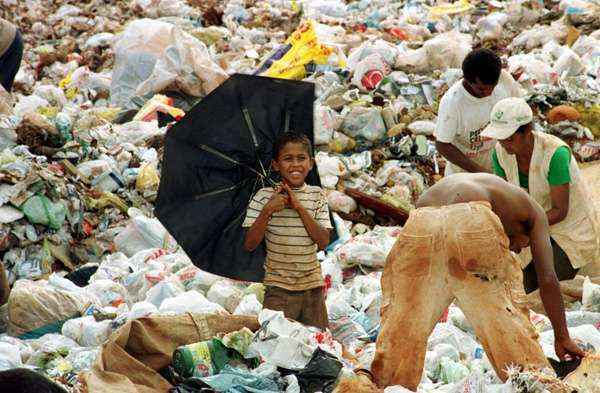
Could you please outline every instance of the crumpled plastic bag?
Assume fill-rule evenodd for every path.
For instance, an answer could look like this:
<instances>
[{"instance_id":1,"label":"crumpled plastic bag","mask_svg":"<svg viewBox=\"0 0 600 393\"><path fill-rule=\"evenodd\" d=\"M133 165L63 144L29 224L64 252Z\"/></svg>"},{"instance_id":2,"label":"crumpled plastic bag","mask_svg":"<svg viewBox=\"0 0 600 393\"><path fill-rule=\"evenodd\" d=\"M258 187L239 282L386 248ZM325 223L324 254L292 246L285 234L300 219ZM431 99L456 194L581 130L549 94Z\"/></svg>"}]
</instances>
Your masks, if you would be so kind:
<instances>
[{"instance_id":1,"label":"crumpled plastic bag","mask_svg":"<svg viewBox=\"0 0 600 393\"><path fill-rule=\"evenodd\" d=\"M142 214L134 213L128 225L115 237L114 241L117 251L123 252L126 256L132 256L138 252L151 248L169 248L173 246L174 241L162 224L155 218L148 218Z\"/></svg>"},{"instance_id":2,"label":"crumpled plastic bag","mask_svg":"<svg viewBox=\"0 0 600 393\"><path fill-rule=\"evenodd\" d=\"M102 306L108 306L117 307L121 304L127 304L128 291L120 284L111 280L104 279L102 280L94 280L87 286L84 289L87 293L94 296Z\"/></svg>"},{"instance_id":3,"label":"crumpled plastic bag","mask_svg":"<svg viewBox=\"0 0 600 393\"><path fill-rule=\"evenodd\" d=\"M161 313L183 314L188 312L201 314L206 313L216 313L227 314L227 311L221 306L206 299L203 295L196 291L192 290L181 294L175 297L164 299L160 306L159 311Z\"/></svg>"},{"instance_id":4,"label":"crumpled plastic bag","mask_svg":"<svg viewBox=\"0 0 600 393\"><path fill-rule=\"evenodd\" d=\"M347 65L349 69L355 70L361 61L374 54L378 54L381 59L388 65L390 66L394 64L398 53L397 47L386 41L379 39L378 40L365 42L358 47L352 50L349 55Z\"/></svg>"},{"instance_id":5,"label":"crumpled plastic bag","mask_svg":"<svg viewBox=\"0 0 600 393\"><path fill-rule=\"evenodd\" d=\"M358 206L355 200L347 195L341 192L337 191L333 191L327 196L328 203L330 210L338 212L342 212L348 214L356 210L357 210Z\"/></svg>"},{"instance_id":6,"label":"crumpled plastic bag","mask_svg":"<svg viewBox=\"0 0 600 393\"><path fill-rule=\"evenodd\" d=\"M414 50L408 50L398 55L396 62L396 68L407 72L426 73L437 69L460 68L465 57L471 51L472 43L472 36L453 30L449 32L440 34L433 38L425 42L421 48Z\"/></svg>"},{"instance_id":7,"label":"crumpled plastic bag","mask_svg":"<svg viewBox=\"0 0 600 393\"><path fill-rule=\"evenodd\" d=\"M129 107L131 98L135 95L141 96L161 92L169 87L192 96L201 97L209 93L227 79L227 75L211 58L205 44L172 24L152 19L140 19L130 23L114 43L115 58L111 86L111 102L113 106Z\"/></svg>"},{"instance_id":8,"label":"crumpled plastic bag","mask_svg":"<svg viewBox=\"0 0 600 393\"><path fill-rule=\"evenodd\" d=\"M269 362L277 366L292 370L301 370L308 364L318 346L310 330L305 326L297 322L292 321L285 318L283 312L264 309L260 313L258 319L261 326L261 330L257 331L245 357L247 358L261 356L269 360Z\"/></svg>"},{"instance_id":9,"label":"crumpled plastic bag","mask_svg":"<svg viewBox=\"0 0 600 393\"><path fill-rule=\"evenodd\" d=\"M243 295L242 291L231 282L228 280L221 280L214 283L208 291L206 296L209 301L219 304L232 314L242 299Z\"/></svg>"},{"instance_id":10,"label":"crumpled plastic bag","mask_svg":"<svg viewBox=\"0 0 600 393\"><path fill-rule=\"evenodd\" d=\"M340 177L347 176L348 172L345 166L339 157L333 156L323 152L318 152L315 157L316 164L323 187L333 189L338 182Z\"/></svg>"},{"instance_id":11,"label":"crumpled plastic bag","mask_svg":"<svg viewBox=\"0 0 600 393\"><path fill-rule=\"evenodd\" d=\"M160 308L161 304L167 299L175 297L184 293L185 292L183 287L178 281L165 279L152 287L146 294L145 300L153 304L158 308Z\"/></svg>"},{"instance_id":12,"label":"crumpled plastic bag","mask_svg":"<svg viewBox=\"0 0 600 393\"><path fill-rule=\"evenodd\" d=\"M144 163L141 167L139 171L137 176L135 185L137 190L141 192L148 191L157 191L160 181L160 176L156 166L157 166L156 161L151 163Z\"/></svg>"},{"instance_id":13,"label":"crumpled plastic bag","mask_svg":"<svg viewBox=\"0 0 600 393\"><path fill-rule=\"evenodd\" d=\"M153 304L149 302L145 301L134 303L128 314L128 319L132 320L150 315L158 312L158 308Z\"/></svg>"},{"instance_id":14,"label":"crumpled plastic bag","mask_svg":"<svg viewBox=\"0 0 600 393\"><path fill-rule=\"evenodd\" d=\"M51 286L44 280L37 281L23 280L18 280L13 287L8 301L8 314L9 318L8 333L14 336L20 336L28 333L32 338L37 335L31 331L42 328L52 331L60 331L60 322L77 316L87 304L93 303L93 298L83 291L75 292L64 290Z\"/></svg>"},{"instance_id":15,"label":"crumpled plastic bag","mask_svg":"<svg viewBox=\"0 0 600 393\"><path fill-rule=\"evenodd\" d=\"M67 210L65 206L62 202L53 203L45 195L35 195L31 197L20 206L20 209L31 223L44 225L54 229L59 229L62 225L66 218Z\"/></svg>"},{"instance_id":16,"label":"crumpled plastic bag","mask_svg":"<svg viewBox=\"0 0 600 393\"><path fill-rule=\"evenodd\" d=\"M587 311L596 312L600 312L600 285L592 283L590 279L587 276L584 281L583 288L582 306L582 310Z\"/></svg>"},{"instance_id":17,"label":"crumpled plastic bag","mask_svg":"<svg viewBox=\"0 0 600 393\"><path fill-rule=\"evenodd\" d=\"M8 370L9 369L22 367L22 362L20 349L15 345L8 343L4 342L0 342L0 371Z\"/></svg>"},{"instance_id":18,"label":"crumpled plastic bag","mask_svg":"<svg viewBox=\"0 0 600 393\"><path fill-rule=\"evenodd\" d=\"M352 106L343 110L342 115L345 117L341 127L341 131L353 138L359 137L367 140L371 142L375 142L382 139L386 136L386 129L385 124L381 115L381 110L376 107L372 107Z\"/></svg>"},{"instance_id":19,"label":"crumpled plastic bag","mask_svg":"<svg viewBox=\"0 0 600 393\"><path fill-rule=\"evenodd\" d=\"M235 315L247 315L258 316L263 307L261 303L257 298L256 294L248 294L243 297L235 309L233 313Z\"/></svg>"},{"instance_id":20,"label":"crumpled plastic bag","mask_svg":"<svg viewBox=\"0 0 600 393\"><path fill-rule=\"evenodd\" d=\"M111 332L111 320L106 320L97 322L92 315L78 318L72 319L68 321L63 325L61 333L65 336L72 339L84 347L91 347L101 345L109 336Z\"/></svg>"},{"instance_id":21,"label":"crumpled plastic bag","mask_svg":"<svg viewBox=\"0 0 600 393\"><path fill-rule=\"evenodd\" d=\"M334 110L326 106L316 103L314 113L314 141L315 145L326 145L332 140L334 132L339 128L342 122L341 116Z\"/></svg>"},{"instance_id":22,"label":"crumpled plastic bag","mask_svg":"<svg viewBox=\"0 0 600 393\"><path fill-rule=\"evenodd\" d=\"M362 91L370 91L376 89L386 76L391 72L391 67L379 53L374 53L359 61L354 69L353 68L354 74L352 80L352 84L357 87Z\"/></svg>"}]
</instances>

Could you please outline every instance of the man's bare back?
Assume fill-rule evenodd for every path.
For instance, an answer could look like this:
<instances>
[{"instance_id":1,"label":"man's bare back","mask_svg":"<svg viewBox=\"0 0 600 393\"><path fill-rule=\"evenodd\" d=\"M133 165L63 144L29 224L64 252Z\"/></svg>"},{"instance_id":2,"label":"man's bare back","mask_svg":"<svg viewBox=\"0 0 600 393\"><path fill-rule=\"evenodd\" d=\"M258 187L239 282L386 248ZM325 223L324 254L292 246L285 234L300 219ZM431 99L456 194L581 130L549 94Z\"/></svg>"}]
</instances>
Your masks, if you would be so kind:
<instances>
[{"instance_id":1,"label":"man's bare back","mask_svg":"<svg viewBox=\"0 0 600 393\"><path fill-rule=\"evenodd\" d=\"M416 208L429 206L436 207L460 203L476 201L486 201L490 203L495 214L500 218L505 231L511 242L511 250L518 252L523 248L529 245L529 233L535 216L544 213L542 208L523 190L494 175L482 173L460 173L444 178L426 191L419 199Z\"/></svg>"},{"instance_id":2,"label":"man's bare back","mask_svg":"<svg viewBox=\"0 0 600 393\"><path fill-rule=\"evenodd\" d=\"M563 302L558 282L553 265L553 256L550 244L549 226L546 214L541 206L536 202L523 190L494 175L481 173L459 173L444 178L426 191L417 202L417 208L426 207L438 207L461 203L479 201L486 201L490 203L493 211L500 219L511 244L511 250L517 252L527 246L531 246L533 261L540 286L540 294L546 311L552 323L556 337L555 344L556 353L562 360L567 353L573 356L583 356L584 352L571 341L566 325Z\"/></svg>"}]
</instances>

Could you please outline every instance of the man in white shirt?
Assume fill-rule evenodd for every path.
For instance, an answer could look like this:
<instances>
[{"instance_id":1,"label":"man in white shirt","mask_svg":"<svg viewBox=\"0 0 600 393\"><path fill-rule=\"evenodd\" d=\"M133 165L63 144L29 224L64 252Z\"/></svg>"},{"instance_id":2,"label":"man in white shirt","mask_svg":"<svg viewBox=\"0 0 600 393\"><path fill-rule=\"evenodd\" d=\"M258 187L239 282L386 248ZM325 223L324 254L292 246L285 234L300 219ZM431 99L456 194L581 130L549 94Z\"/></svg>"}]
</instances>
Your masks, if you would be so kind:
<instances>
[{"instance_id":1,"label":"man in white shirt","mask_svg":"<svg viewBox=\"0 0 600 393\"><path fill-rule=\"evenodd\" d=\"M461 172L492 172L491 159L491 149L495 146L496 140L481 137L480 133L487 126L492 108L496 103L505 98L512 97L518 97L522 95L520 86L509 73L501 69L501 60L495 53L487 49L479 49L471 51L462 63L463 79L455 83L445 94L441 100L438 112L438 118L435 133L437 150L447 161L445 175Z\"/></svg>"}]
</instances>

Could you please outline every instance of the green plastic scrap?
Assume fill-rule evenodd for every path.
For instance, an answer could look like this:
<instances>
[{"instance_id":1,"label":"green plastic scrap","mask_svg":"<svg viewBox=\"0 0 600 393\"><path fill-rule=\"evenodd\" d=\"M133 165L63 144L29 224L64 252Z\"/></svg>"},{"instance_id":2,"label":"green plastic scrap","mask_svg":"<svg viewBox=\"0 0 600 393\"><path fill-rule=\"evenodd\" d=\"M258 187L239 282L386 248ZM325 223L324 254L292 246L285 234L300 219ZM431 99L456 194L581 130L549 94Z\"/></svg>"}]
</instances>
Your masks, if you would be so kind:
<instances>
[{"instance_id":1,"label":"green plastic scrap","mask_svg":"<svg viewBox=\"0 0 600 393\"><path fill-rule=\"evenodd\" d=\"M35 195L31 197L20 206L20 209L31 223L44 225L54 229L59 229L65 221L67 212L66 206L62 202L53 203L45 195Z\"/></svg>"}]
</instances>

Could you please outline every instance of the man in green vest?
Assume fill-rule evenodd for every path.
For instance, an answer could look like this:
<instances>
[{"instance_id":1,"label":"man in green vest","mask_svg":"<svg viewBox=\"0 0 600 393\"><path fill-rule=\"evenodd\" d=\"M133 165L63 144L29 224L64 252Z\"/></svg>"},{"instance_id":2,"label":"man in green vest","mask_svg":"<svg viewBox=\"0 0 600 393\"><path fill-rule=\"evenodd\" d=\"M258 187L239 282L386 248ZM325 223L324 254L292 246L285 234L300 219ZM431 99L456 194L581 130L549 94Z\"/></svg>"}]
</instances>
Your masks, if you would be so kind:
<instances>
[{"instance_id":1,"label":"man in green vest","mask_svg":"<svg viewBox=\"0 0 600 393\"><path fill-rule=\"evenodd\" d=\"M573 278L581 267L589 263L597 263L600 255L600 232L598 228L597 214L589 192L581 177L577 163L566 143L557 137L533 130L533 116L531 108L523 98L508 98L498 102L492 110L489 124L481 135L499 140L492 154L492 165L495 174L526 190L534 200L544 208L550 227L551 242L554 256L554 267L559 280L568 280ZM531 255L528 249L520 255L523 264L528 266L524 269L524 284L527 294L538 288L535 264L530 263Z\"/></svg>"}]
</instances>

